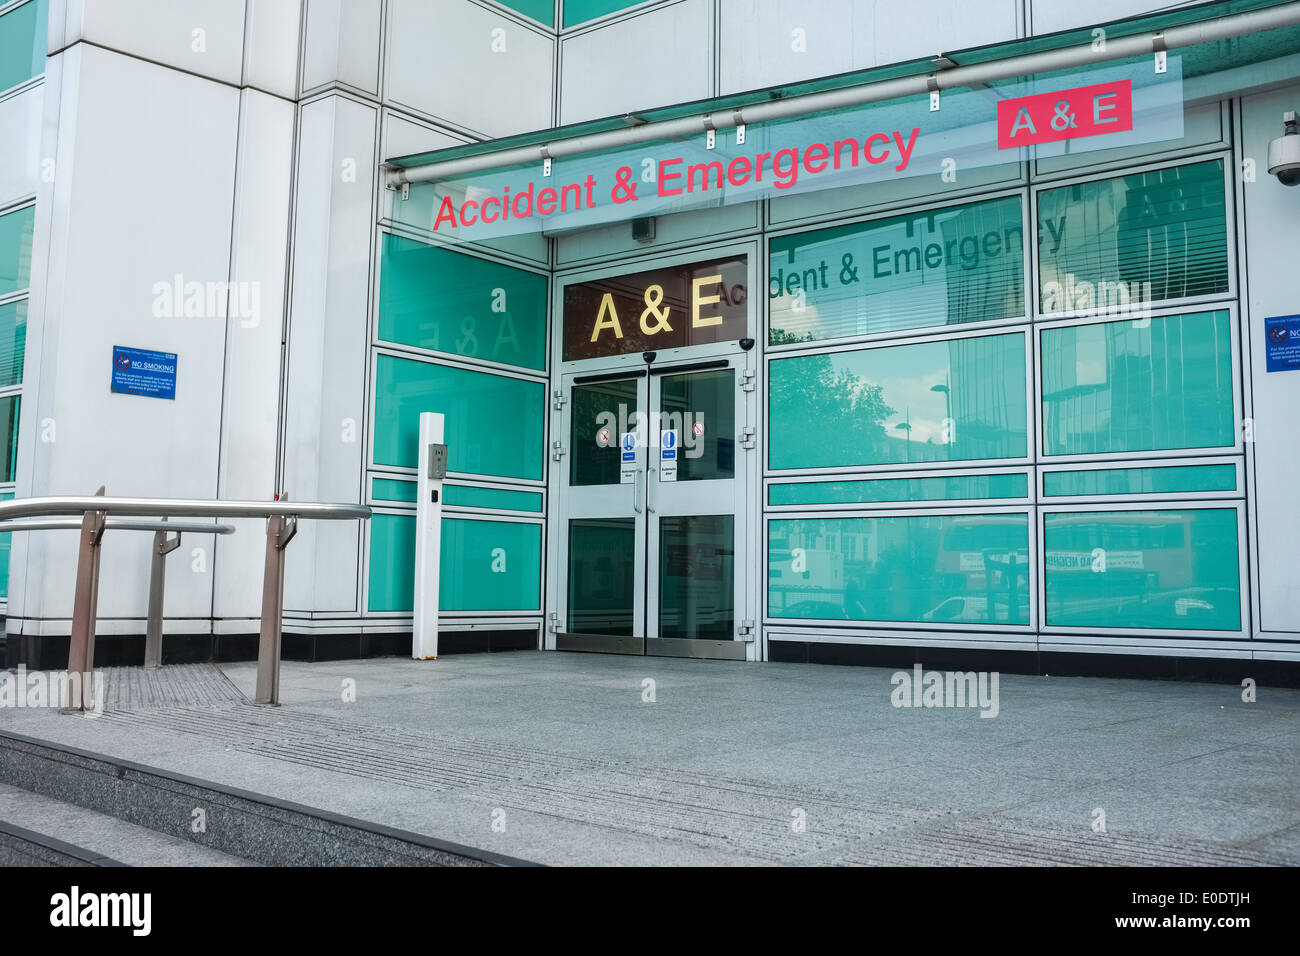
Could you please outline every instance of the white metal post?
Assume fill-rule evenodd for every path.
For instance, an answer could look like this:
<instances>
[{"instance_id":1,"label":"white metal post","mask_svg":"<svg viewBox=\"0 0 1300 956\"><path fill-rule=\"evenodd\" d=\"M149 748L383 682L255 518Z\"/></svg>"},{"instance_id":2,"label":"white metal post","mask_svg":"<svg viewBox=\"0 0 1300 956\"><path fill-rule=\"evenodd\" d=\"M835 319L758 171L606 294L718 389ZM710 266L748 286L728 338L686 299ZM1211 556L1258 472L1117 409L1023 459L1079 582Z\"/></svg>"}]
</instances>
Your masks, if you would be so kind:
<instances>
[{"instance_id":1,"label":"white metal post","mask_svg":"<svg viewBox=\"0 0 1300 956\"><path fill-rule=\"evenodd\" d=\"M439 594L443 481L446 471L446 446L444 442L444 417L443 413L425 412L420 414L417 493L413 639L412 656L416 660L436 659L438 650Z\"/></svg>"}]
</instances>

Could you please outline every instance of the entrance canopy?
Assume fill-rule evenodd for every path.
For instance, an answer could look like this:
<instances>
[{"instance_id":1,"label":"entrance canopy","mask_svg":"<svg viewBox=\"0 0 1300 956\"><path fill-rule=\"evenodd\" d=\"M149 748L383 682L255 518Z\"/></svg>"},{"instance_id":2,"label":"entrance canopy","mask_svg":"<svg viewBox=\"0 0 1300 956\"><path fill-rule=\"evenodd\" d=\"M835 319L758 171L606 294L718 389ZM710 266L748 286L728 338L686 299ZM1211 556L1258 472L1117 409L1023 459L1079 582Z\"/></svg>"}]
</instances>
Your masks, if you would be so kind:
<instances>
[{"instance_id":1,"label":"entrance canopy","mask_svg":"<svg viewBox=\"0 0 1300 956\"><path fill-rule=\"evenodd\" d=\"M1179 140L1187 107L1281 84L1300 74L1300 3L1269 0L1227 0L1091 28L1008 42L797 84L601 120L389 160L386 182L404 197L394 205L394 222L448 242L473 242L529 233L562 231L799 193L921 176L954 183L966 170L1077 153Z\"/></svg>"}]
</instances>

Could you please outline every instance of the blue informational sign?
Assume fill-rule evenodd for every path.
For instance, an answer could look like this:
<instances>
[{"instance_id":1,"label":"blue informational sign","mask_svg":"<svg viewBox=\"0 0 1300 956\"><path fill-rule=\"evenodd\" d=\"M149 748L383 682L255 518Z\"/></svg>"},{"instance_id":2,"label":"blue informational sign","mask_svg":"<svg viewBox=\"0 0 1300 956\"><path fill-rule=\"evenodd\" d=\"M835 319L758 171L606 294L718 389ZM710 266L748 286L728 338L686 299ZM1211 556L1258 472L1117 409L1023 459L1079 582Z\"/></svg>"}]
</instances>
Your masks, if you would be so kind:
<instances>
[{"instance_id":1,"label":"blue informational sign","mask_svg":"<svg viewBox=\"0 0 1300 956\"><path fill-rule=\"evenodd\" d=\"M175 399L177 372L177 354L118 346L113 347L111 392L169 399Z\"/></svg>"},{"instance_id":2,"label":"blue informational sign","mask_svg":"<svg viewBox=\"0 0 1300 956\"><path fill-rule=\"evenodd\" d=\"M662 450L661 454L662 460L676 460L677 454L677 434L675 430L664 430L661 434L661 446Z\"/></svg>"},{"instance_id":3,"label":"blue informational sign","mask_svg":"<svg viewBox=\"0 0 1300 956\"><path fill-rule=\"evenodd\" d=\"M621 439L621 461L627 463L632 463L636 461L636 442L635 433L624 433Z\"/></svg>"},{"instance_id":4,"label":"blue informational sign","mask_svg":"<svg viewBox=\"0 0 1300 956\"><path fill-rule=\"evenodd\" d=\"M1300 369L1300 315L1264 318L1266 358L1266 371L1270 372Z\"/></svg>"}]
</instances>

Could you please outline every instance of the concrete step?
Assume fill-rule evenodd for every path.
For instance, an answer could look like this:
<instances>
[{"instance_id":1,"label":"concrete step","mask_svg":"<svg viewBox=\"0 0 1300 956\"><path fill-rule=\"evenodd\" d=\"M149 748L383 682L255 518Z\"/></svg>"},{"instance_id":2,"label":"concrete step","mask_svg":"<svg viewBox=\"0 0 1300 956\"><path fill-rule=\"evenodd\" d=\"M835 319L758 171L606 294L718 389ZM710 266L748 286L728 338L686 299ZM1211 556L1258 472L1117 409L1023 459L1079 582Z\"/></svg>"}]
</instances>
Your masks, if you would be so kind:
<instances>
[{"instance_id":1,"label":"concrete step","mask_svg":"<svg viewBox=\"0 0 1300 956\"><path fill-rule=\"evenodd\" d=\"M0 784L0 863L7 865L106 866L244 866L249 862L187 840L183 840L45 795L6 784Z\"/></svg>"},{"instance_id":2,"label":"concrete step","mask_svg":"<svg viewBox=\"0 0 1300 956\"><path fill-rule=\"evenodd\" d=\"M475 866L530 865L524 861L327 811L7 731L0 732L0 820L8 819L9 791L24 792L50 801L40 809L31 801L32 823L13 820L19 826L73 843L73 849L130 864L120 850L110 854L105 848L115 846L106 830L104 840L93 847L81 838L78 822L44 831L36 824L41 813L56 815L60 804L89 811L165 838L169 852L179 852L178 844L212 856L168 864L159 859L156 865L217 865L220 858L271 866ZM164 843L156 843L151 852L164 853ZM15 808L28 805L25 801L14 799Z\"/></svg>"}]
</instances>

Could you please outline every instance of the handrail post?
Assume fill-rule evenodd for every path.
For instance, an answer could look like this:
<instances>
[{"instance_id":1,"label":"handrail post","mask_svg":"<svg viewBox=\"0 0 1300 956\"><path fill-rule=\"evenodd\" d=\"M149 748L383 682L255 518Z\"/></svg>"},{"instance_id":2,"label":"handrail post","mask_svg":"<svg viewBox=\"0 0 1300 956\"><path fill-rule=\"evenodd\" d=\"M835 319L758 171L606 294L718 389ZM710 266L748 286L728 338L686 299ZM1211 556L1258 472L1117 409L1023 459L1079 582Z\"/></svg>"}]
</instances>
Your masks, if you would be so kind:
<instances>
[{"instance_id":1,"label":"handrail post","mask_svg":"<svg viewBox=\"0 0 1300 956\"><path fill-rule=\"evenodd\" d=\"M296 533L298 517L273 516L268 519L265 558L261 623L259 641L257 678L254 703L279 706L279 694L285 549Z\"/></svg>"},{"instance_id":2,"label":"handrail post","mask_svg":"<svg viewBox=\"0 0 1300 956\"><path fill-rule=\"evenodd\" d=\"M93 682L87 679L93 668L101 543L107 515L102 511L88 511L83 516L81 529L67 672L67 687L79 689L76 698L69 701L66 707L68 711L83 711L88 703L93 708L94 702L86 700L93 692Z\"/></svg>"},{"instance_id":3,"label":"handrail post","mask_svg":"<svg viewBox=\"0 0 1300 956\"><path fill-rule=\"evenodd\" d=\"M144 665L147 669L161 666L161 655L166 559L167 555L178 548L181 542L181 533L177 532L174 538L169 539L167 530L157 530L154 535L151 563Z\"/></svg>"}]
</instances>

